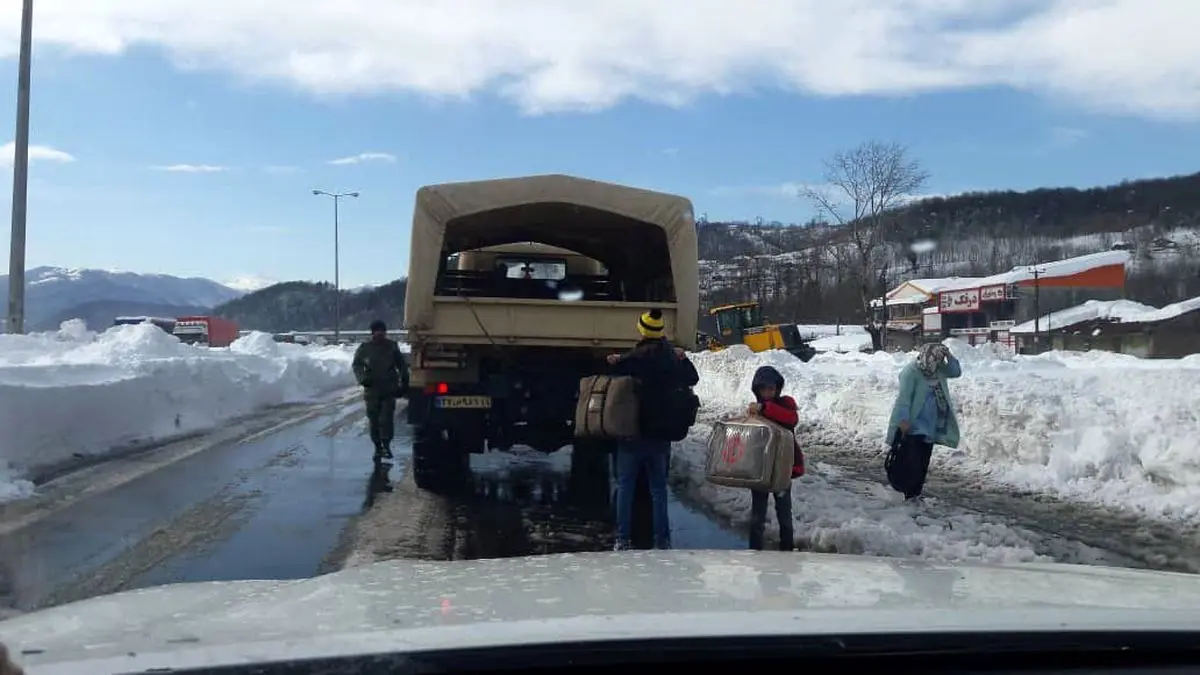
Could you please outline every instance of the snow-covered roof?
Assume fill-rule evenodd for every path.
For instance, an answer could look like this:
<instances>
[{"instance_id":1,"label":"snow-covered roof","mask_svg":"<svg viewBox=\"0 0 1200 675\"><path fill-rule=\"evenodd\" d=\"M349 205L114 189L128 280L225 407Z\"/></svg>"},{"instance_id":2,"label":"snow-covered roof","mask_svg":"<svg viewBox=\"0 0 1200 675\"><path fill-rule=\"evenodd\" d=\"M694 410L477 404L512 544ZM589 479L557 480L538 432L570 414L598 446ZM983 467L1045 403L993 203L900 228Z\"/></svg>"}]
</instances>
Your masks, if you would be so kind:
<instances>
[{"instance_id":1,"label":"snow-covered roof","mask_svg":"<svg viewBox=\"0 0 1200 675\"><path fill-rule=\"evenodd\" d=\"M982 288L990 286L1007 285L1033 280L1035 268L1039 270L1039 277L1043 279L1069 276L1097 268L1128 263L1131 258L1129 251L1117 250L1090 254L1036 265L1018 266L1009 271L984 277L959 277L916 279L905 281L888 292L885 299L888 305L905 305L924 304L941 292ZM882 298L870 301L873 308L882 305Z\"/></svg>"},{"instance_id":2,"label":"snow-covered roof","mask_svg":"<svg viewBox=\"0 0 1200 675\"><path fill-rule=\"evenodd\" d=\"M907 286L913 288L908 290L930 294L937 292L942 287L953 279L939 278L930 278L926 279L917 279L906 281L891 292L896 293Z\"/></svg>"},{"instance_id":3,"label":"snow-covered roof","mask_svg":"<svg viewBox=\"0 0 1200 675\"><path fill-rule=\"evenodd\" d=\"M1106 251L1035 265L1018 266L1007 272L980 278L964 278L953 280L938 291L963 290L998 285L1007 285L1034 280L1034 270L1040 270L1039 277L1043 279L1065 277L1102 267L1127 264L1131 258L1129 251Z\"/></svg>"},{"instance_id":4,"label":"snow-covered roof","mask_svg":"<svg viewBox=\"0 0 1200 675\"><path fill-rule=\"evenodd\" d=\"M1039 319L1038 326L1042 331L1056 330L1092 321L1098 320L1129 324L1133 323L1146 324L1169 320L1190 312L1200 310L1200 297L1196 297L1168 305L1160 309L1137 302L1125 300L1102 301L1090 300L1080 305L1048 314ZM1027 321L1010 329L1011 334L1033 334L1035 325L1035 321Z\"/></svg>"},{"instance_id":5,"label":"snow-covered roof","mask_svg":"<svg viewBox=\"0 0 1200 675\"><path fill-rule=\"evenodd\" d=\"M886 304L889 306L914 305L924 304L929 301L930 297L923 293L913 293L909 294L887 297ZM882 306L883 301L877 298L871 302L872 306L877 307Z\"/></svg>"},{"instance_id":6,"label":"snow-covered roof","mask_svg":"<svg viewBox=\"0 0 1200 675\"><path fill-rule=\"evenodd\" d=\"M1175 318L1194 311L1200 310L1200 296L1170 304L1160 309L1155 310L1137 318L1136 322L1143 323L1155 323Z\"/></svg>"},{"instance_id":7,"label":"snow-covered roof","mask_svg":"<svg viewBox=\"0 0 1200 675\"><path fill-rule=\"evenodd\" d=\"M886 296L888 305L902 305L923 304L929 300L944 287L964 280L967 278L932 278L928 279L917 279L906 281L889 291ZM877 301L872 303L875 307L881 304Z\"/></svg>"}]
</instances>

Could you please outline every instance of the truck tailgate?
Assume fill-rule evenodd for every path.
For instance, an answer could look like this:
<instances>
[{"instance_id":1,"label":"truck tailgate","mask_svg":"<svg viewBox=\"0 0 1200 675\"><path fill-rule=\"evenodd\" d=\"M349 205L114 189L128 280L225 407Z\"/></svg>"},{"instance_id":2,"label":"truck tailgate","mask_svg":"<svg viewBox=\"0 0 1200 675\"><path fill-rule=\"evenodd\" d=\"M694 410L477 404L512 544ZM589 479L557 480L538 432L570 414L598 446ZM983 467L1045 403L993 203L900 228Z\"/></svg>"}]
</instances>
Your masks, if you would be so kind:
<instances>
[{"instance_id":1,"label":"truck tailgate","mask_svg":"<svg viewBox=\"0 0 1200 675\"><path fill-rule=\"evenodd\" d=\"M544 300L534 299L436 297L433 325L422 327L409 326L410 340L466 344L486 344L493 341L505 345L602 347L625 348L640 339L636 327L639 316L650 309L658 308L663 311L668 339L675 340L676 308L675 303L647 303Z\"/></svg>"}]
</instances>

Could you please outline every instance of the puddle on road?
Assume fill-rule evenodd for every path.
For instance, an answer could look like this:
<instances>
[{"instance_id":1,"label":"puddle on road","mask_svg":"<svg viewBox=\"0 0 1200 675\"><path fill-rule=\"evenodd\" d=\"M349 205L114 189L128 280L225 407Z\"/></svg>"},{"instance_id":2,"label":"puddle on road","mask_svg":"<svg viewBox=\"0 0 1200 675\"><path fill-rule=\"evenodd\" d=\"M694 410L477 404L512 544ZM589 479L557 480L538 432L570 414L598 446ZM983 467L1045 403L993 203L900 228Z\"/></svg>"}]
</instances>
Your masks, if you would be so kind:
<instances>
[{"instance_id":1,"label":"puddle on road","mask_svg":"<svg viewBox=\"0 0 1200 675\"><path fill-rule=\"evenodd\" d=\"M392 448L395 456L391 470L373 472L368 480L362 514L344 533L321 567L323 572L391 558L447 560L612 550L614 536L615 486L608 461L602 475L597 477L594 462L589 470L574 466L570 447L548 455L519 445L511 451L471 455L471 474L460 486L442 495L417 489L407 471L411 456L412 428L398 420ZM668 504L674 547L681 549L745 549L745 537L718 524L692 505L681 501L672 490ZM355 422L349 414L338 426L341 437L354 437L365 453L371 452L364 417Z\"/></svg>"},{"instance_id":2,"label":"puddle on road","mask_svg":"<svg viewBox=\"0 0 1200 675\"><path fill-rule=\"evenodd\" d=\"M449 519L457 542L454 557L471 558L612 550L616 484L610 470L600 477L572 467L573 460L570 448L548 455L518 446L511 452L495 452L472 456L470 480L448 496L452 513ZM674 547L684 549L740 549L746 546L743 537L721 527L705 515L679 500L672 490L668 498ZM392 476L404 476L393 469ZM408 460L398 454L397 461Z\"/></svg>"}]
</instances>

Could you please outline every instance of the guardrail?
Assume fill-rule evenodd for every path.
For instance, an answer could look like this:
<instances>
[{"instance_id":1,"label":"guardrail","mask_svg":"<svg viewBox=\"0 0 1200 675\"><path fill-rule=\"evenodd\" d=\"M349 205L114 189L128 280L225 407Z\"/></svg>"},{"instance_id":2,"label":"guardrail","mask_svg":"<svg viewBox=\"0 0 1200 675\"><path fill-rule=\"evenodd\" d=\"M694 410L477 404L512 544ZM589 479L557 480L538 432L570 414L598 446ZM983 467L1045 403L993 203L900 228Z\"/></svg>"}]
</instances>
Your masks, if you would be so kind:
<instances>
[{"instance_id":1,"label":"guardrail","mask_svg":"<svg viewBox=\"0 0 1200 675\"><path fill-rule=\"evenodd\" d=\"M331 330L310 331L298 330L296 331L277 332L272 334L276 340L293 342L298 339L311 341L315 338L327 340L333 337L335 333ZM370 330L342 330L338 332L342 341L358 341L363 340L370 336ZM389 331L389 337L399 340L404 340L407 336L407 331ZM243 337L258 331L240 330L239 335Z\"/></svg>"}]
</instances>

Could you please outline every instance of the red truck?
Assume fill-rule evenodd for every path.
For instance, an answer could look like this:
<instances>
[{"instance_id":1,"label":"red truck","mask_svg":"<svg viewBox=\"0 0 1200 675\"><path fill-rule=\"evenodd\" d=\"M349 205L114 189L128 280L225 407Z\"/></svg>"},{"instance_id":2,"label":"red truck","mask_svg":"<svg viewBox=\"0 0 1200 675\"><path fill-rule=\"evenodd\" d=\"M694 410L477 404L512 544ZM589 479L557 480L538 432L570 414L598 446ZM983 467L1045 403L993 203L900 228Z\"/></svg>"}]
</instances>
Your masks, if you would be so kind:
<instances>
[{"instance_id":1,"label":"red truck","mask_svg":"<svg viewBox=\"0 0 1200 675\"><path fill-rule=\"evenodd\" d=\"M239 337L239 330L236 323L230 320L218 317L206 316L186 316L176 318L173 334L183 342L190 344L202 344L212 347L227 347Z\"/></svg>"}]
</instances>

